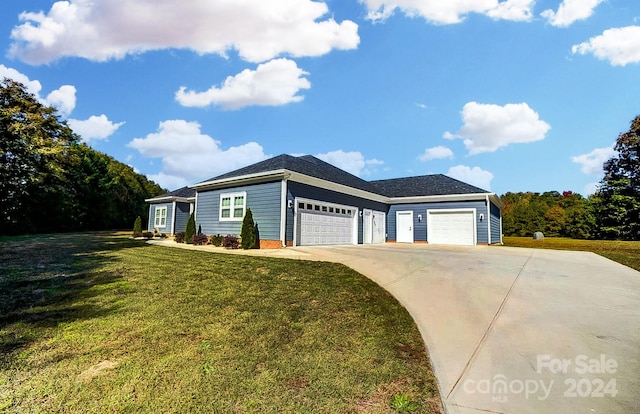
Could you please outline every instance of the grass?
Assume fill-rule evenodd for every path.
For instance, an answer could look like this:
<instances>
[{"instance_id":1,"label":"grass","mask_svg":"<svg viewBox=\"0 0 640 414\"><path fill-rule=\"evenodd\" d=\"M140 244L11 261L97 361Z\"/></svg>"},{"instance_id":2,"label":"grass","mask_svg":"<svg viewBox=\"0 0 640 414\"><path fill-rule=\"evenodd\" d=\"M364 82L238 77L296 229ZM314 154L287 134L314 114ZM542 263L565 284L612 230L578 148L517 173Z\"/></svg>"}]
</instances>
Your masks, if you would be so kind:
<instances>
[{"instance_id":1,"label":"grass","mask_svg":"<svg viewBox=\"0 0 640 414\"><path fill-rule=\"evenodd\" d=\"M564 238L557 238L545 237L544 240L535 240L529 237L504 237L504 244L507 246L567 250L590 251L625 265L634 269L640 271L640 241L614 241L592 240L583 240Z\"/></svg>"},{"instance_id":2,"label":"grass","mask_svg":"<svg viewBox=\"0 0 640 414\"><path fill-rule=\"evenodd\" d=\"M436 382L420 334L407 312L388 293L363 276L342 265L210 253L147 245L116 234L67 234L0 239L0 411L37 413L66 412L181 412L242 413L390 413L390 402L396 395L407 395L418 405L418 412L442 413Z\"/></svg>"}]
</instances>

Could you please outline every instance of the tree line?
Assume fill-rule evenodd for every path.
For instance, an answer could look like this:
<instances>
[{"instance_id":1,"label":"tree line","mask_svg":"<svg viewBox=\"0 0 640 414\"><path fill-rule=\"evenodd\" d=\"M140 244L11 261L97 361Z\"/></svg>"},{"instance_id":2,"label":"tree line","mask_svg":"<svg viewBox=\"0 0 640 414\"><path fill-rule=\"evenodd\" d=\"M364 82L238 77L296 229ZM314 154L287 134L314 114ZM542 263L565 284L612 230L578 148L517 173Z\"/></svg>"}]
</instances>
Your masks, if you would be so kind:
<instances>
[{"instance_id":1,"label":"tree line","mask_svg":"<svg viewBox=\"0 0 640 414\"><path fill-rule=\"evenodd\" d=\"M604 176L598 186L596 193L586 198L567 190L561 194L556 191L541 193L522 192L516 193L507 193L501 196L506 206L503 210L503 234L510 236L529 236L539 230L547 235L586 239L607 239L640 240L640 114L632 122L629 130L619 135L614 148L616 154L603 164Z\"/></svg>"},{"instance_id":2,"label":"tree line","mask_svg":"<svg viewBox=\"0 0 640 414\"><path fill-rule=\"evenodd\" d=\"M117 160L86 145L59 117L55 108L43 106L21 83L5 78L0 83L0 234L6 235L55 232L130 228L138 215L145 218L148 214L148 207L144 200L166 192L160 186Z\"/></svg>"}]
</instances>

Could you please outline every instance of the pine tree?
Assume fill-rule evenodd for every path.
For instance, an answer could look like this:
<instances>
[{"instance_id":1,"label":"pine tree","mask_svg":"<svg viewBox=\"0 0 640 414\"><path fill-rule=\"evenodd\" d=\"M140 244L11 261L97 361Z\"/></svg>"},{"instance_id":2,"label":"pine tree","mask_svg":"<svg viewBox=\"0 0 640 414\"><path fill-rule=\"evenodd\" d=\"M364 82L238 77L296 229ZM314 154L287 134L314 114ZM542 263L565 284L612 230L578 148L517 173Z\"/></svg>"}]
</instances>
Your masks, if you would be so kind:
<instances>
[{"instance_id":1,"label":"pine tree","mask_svg":"<svg viewBox=\"0 0 640 414\"><path fill-rule=\"evenodd\" d=\"M256 242L255 225L252 214L251 209L247 208L244 219L243 220L241 232L241 247L244 249L251 249L256 247Z\"/></svg>"},{"instance_id":2,"label":"pine tree","mask_svg":"<svg viewBox=\"0 0 640 414\"><path fill-rule=\"evenodd\" d=\"M194 214L192 213L189 217L189 218L186 225L185 236L185 243L190 244L192 243L192 237L195 235L196 231L196 227Z\"/></svg>"},{"instance_id":3,"label":"pine tree","mask_svg":"<svg viewBox=\"0 0 640 414\"><path fill-rule=\"evenodd\" d=\"M138 216L135 221L134 223L133 230L133 237L137 237L141 236L142 232L142 220L140 216Z\"/></svg>"}]
</instances>

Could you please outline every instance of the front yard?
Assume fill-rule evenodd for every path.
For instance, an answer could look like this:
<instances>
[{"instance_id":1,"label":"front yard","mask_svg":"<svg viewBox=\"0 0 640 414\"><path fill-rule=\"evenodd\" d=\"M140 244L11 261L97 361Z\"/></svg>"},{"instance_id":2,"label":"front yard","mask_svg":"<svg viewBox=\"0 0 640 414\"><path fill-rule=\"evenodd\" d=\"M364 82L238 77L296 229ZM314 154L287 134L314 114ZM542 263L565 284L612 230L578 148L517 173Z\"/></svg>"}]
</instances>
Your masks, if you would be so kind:
<instances>
[{"instance_id":1,"label":"front yard","mask_svg":"<svg viewBox=\"0 0 640 414\"><path fill-rule=\"evenodd\" d=\"M121 235L103 233L23 237L0 240L0 412L211 412L215 413L392 412L389 401L406 393L418 407L417 412L441 412L439 393L422 340L412 318L390 295L369 280L343 265L209 253L148 245Z\"/></svg>"}]
</instances>

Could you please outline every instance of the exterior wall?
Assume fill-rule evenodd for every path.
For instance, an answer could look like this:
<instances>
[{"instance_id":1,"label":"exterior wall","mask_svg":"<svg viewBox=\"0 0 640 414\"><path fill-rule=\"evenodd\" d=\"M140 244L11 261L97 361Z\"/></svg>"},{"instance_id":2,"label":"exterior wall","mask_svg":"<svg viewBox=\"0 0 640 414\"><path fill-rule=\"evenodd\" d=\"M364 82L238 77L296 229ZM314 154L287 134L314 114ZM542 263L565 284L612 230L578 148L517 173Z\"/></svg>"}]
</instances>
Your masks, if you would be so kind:
<instances>
[{"instance_id":1,"label":"exterior wall","mask_svg":"<svg viewBox=\"0 0 640 414\"><path fill-rule=\"evenodd\" d=\"M148 231L154 231L155 227L155 209L159 207L166 207L167 209L166 222L166 226L157 228L160 233L169 233L171 230L171 219L173 211L173 202L163 203L150 204L149 211Z\"/></svg>"},{"instance_id":2,"label":"exterior wall","mask_svg":"<svg viewBox=\"0 0 640 414\"><path fill-rule=\"evenodd\" d=\"M260 240L280 240L280 215L281 181L274 182L205 191L199 191L197 197L197 203L195 211L196 219L196 226L202 226L202 233L209 235L219 234L224 235L230 234L239 235L241 231L242 221L219 221L220 195L225 193L246 192L247 196L246 207L251 209L254 220L258 227Z\"/></svg>"},{"instance_id":3,"label":"exterior wall","mask_svg":"<svg viewBox=\"0 0 640 414\"><path fill-rule=\"evenodd\" d=\"M426 214L427 210L446 209L475 208L476 210L477 243L488 243L488 220L479 221L478 217L481 213L487 218L487 209L485 200L477 201L453 202L398 204L390 206L387 218L387 232L389 241L396 241L396 211L413 211L413 215L414 243L427 242L427 225ZM419 221L418 215L422 215L422 222Z\"/></svg>"},{"instance_id":4,"label":"exterior wall","mask_svg":"<svg viewBox=\"0 0 640 414\"><path fill-rule=\"evenodd\" d=\"M374 201L317 187L292 181L287 181L287 202L291 201L294 206L294 199L297 197L338 204L346 205L356 207L361 210L365 208L384 212L388 214L388 206L384 203ZM287 208L286 217L286 239L287 243L293 241L294 225L294 208ZM363 244L363 217L358 216L358 243Z\"/></svg>"},{"instance_id":5,"label":"exterior wall","mask_svg":"<svg viewBox=\"0 0 640 414\"><path fill-rule=\"evenodd\" d=\"M501 213L500 209L494 204L490 202L491 214L491 243L493 244L501 242L501 224L500 226Z\"/></svg>"},{"instance_id":6,"label":"exterior wall","mask_svg":"<svg viewBox=\"0 0 640 414\"><path fill-rule=\"evenodd\" d=\"M176 202L176 208L174 229L174 233L186 231L186 226L190 213L190 203L182 202Z\"/></svg>"}]
</instances>

